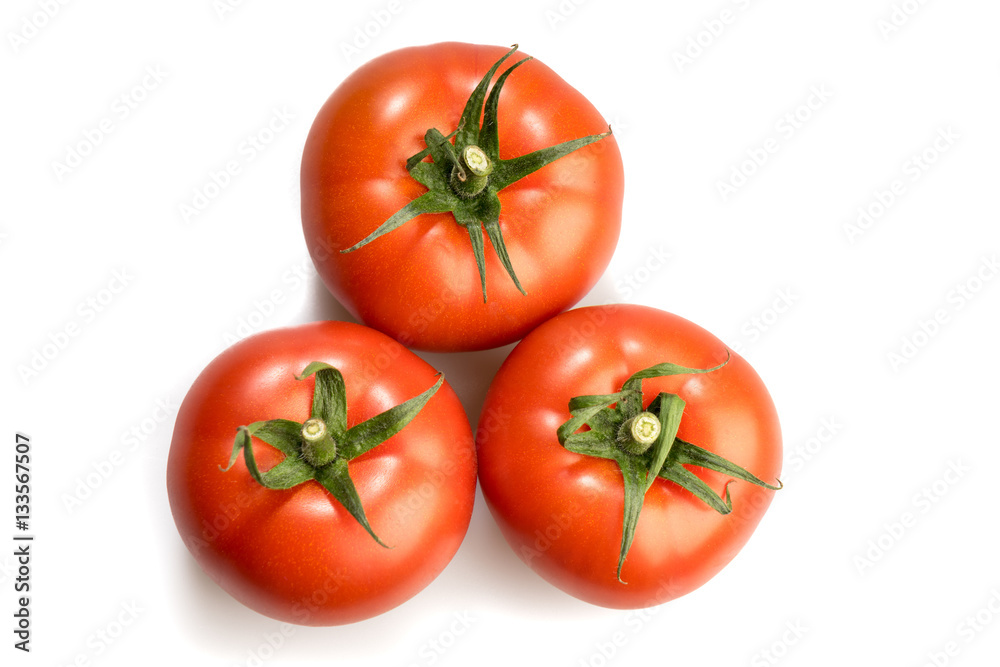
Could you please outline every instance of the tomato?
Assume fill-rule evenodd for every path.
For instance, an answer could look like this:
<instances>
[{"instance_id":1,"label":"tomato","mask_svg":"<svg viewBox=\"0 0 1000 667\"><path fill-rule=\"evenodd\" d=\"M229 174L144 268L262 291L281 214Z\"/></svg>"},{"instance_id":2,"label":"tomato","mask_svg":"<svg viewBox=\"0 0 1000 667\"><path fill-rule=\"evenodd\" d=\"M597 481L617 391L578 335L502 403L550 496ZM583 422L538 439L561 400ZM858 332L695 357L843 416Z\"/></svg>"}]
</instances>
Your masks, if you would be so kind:
<instances>
[{"instance_id":1,"label":"tomato","mask_svg":"<svg viewBox=\"0 0 1000 667\"><path fill-rule=\"evenodd\" d=\"M302 224L309 252L325 285L353 316L414 348L441 351L486 349L513 342L541 323L576 303L596 283L611 259L620 231L623 190L622 158L607 123L587 99L537 59L520 62L497 76L484 108L487 87L496 71L489 67L514 52L505 48L458 43L442 43L394 51L369 61L344 80L318 112L305 144L301 168ZM555 160L542 166L531 163L535 158ZM462 124L462 129L452 140L445 137ZM386 231L390 219L403 223Z\"/></svg>"},{"instance_id":2,"label":"tomato","mask_svg":"<svg viewBox=\"0 0 1000 667\"><path fill-rule=\"evenodd\" d=\"M733 558L750 537L780 485L781 438L776 409L762 381L749 364L704 329L678 316L643 306L615 305L573 309L540 326L519 343L499 370L488 391L477 433L480 485L491 512L512 549L540 576L572 595L598 605L615 608L640 608L659 604L689 592L706 582ZM639 433L648 428L655 444L645 453L630 453L623 443L631 423ZM664 459L660 472L648 474L658 451ZM639 421L625 420L628 405L633 405Z\"/></svg>"},{"instance_id":3,"label":"tomato","mask_svg":"<svg viewBox=\"0 0 1000 667\"><path fill-rule=\"evenodd\" d=\"M240 341L213 360L196 379L179 409L169 454L167 480L170 507L182 539L203 570L238 601L267 616L301 625L331 625L353 622L379 614L409 599L434 579L456 553L469 525L475 494L476 466L471 427L457 396L430 365L382 333L348 322L320 322L261 333ZM322 430L336 446L319 455L319 439L308 440Z\"/></svg>"}]
</instances>

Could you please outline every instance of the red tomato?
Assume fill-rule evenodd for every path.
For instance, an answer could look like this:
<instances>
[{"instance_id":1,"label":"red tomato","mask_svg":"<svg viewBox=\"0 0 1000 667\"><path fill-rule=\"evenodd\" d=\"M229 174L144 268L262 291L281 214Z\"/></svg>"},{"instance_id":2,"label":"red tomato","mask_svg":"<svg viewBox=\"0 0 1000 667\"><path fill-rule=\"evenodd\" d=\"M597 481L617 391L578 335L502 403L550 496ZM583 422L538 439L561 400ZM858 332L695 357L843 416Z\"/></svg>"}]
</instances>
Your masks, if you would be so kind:
<instances>
[{"instance_id":1,"label":"red tomato","mask_svg":"<svg viewBox=\"0 0 1000 667\"><path fill-rule=\"evenodd\" d=\"M178 413L168 461L167 481L170 504L181 537L204 571L236 599L266 616L303 625L337 625L370 617L399 605L429 584L454 556L469 526L475 493L475 454L471 431L463 406L445 382L408 424L381 444L349 461L349 472L372 530L389 548L380 545L338 500L314 478L286 490L266 488L254 480L241 456L227 472L219 469L230 460L238 428L263 420L280 419L302 423L310 418L318 375L296 379L311 362L322 361L340 370L346 390L346 426L352 427L431 389L437 380L434 368L387 336L362 326L344 322L321 322L257 334L232 346L210 363L196 379ZM274 468L286 456L255 436L252 449L261 472Z\"/></svg>"},{"instance_id":2,"label":"red tomato","mask_svg":"<svg viewBox=\"0 0 1000 667\"><path fill-rule=\"evenodd\" d=\"M612 460L575 453L561 445L556 431L570 419L569 401L578 396L614 394L635 372L666 362L703 370L724 364L711 372L645 379L642 383L642 406L648 406L662 391L678 395L685 403L675 443L692 443L736 464L765 481L776 481L781 465L781 438L776 410L763 383L749 364L707 331L675 315L640 305L587 307L563 313L533 331L512 351L489 388L477 434L481 490L507 542L531 568L551 583L580 599L611 608L637 608L655 605L687 593L709 580L737 554L754 530L771 501L774 490L731 479L730 475L695 466L685 467L721 497L730 492L732 513L721 515L682 487L661 477L652 477L619 578L616 571L623 543L624 490L622 469Z\"/></svg>"},{"instance_id":3,"label":"red tomato","mask_svg":"<svg viewBox=\"0 0 1000 667\"><path fill-rule=\"evenodd\" d=\"M434 127L445 136L456 129L470 95L487 71L509 49L458 43L445 43L396 50L370 61L346 78L319 111L306 141L301 170L302 221L308 248L321 278L333 294L356 318L414 348L443 351L485 349L513 342L544 321L576 303L595 284L609 262L619 237L623 192L623 171L620 153L612 135L585 146L499 190L499 224L511 264L526 294L520 292L478 224L463 227L452 213L423 213L357 250L342 252L361 241L406 205L429 190L406 171L406 160L426 149L425 132ZM542 63L534 59L517 68L504 83L498 106L499 156L505 161L544 148L606 131L609 125L588 100ZM484 286L473 251L470 230L486 245Z\"/></svg>"}]
</instances>

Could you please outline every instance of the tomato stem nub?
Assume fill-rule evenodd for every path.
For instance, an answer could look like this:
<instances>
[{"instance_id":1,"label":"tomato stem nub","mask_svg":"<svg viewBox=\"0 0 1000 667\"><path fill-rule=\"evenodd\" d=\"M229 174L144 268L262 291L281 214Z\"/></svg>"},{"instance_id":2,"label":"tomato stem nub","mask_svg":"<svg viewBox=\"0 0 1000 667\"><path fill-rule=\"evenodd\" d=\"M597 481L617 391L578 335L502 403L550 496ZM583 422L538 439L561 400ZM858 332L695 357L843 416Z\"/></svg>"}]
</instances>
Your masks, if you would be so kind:
<instances>
[{"instance_id":1,"label":"tomato stem nub","mask_svg":"<svg viewBox=\"0 0 1000 667\"><path fill-rule=\"evenodd\" d=\"M318 418L312 418L303 423L301 433L303 441L302 450L303 458L315 467L320 467L332 461L337 455L336 443L330 434L324 422Z\"/></svg>"},{"instance_id":2,"label":"tomato stem nub","mask_svg":"<svg viewBox=\"0 0 1000 667\"><path fill-rule=\"evenodd\" d=\"M472 144L464 148L459 155L460 164L453 167L450 180L451 187L458 196L465 198L472 198L482 192L486 187L493 169L493 165L488 155L478 146Z\"/></svg>"},{"instance_id":3,"label":"tomato stem nub","mask_svg":"<svg viewBox=\"0 0 1000 667\"><path fill-rule=\"evenodd\" d=\"M649 412L643 412L624 422L618 432L618 443L623 450L631 454L638 455L644 454L656 441L660 435L661 425L658 417Z\"/></svg>"},{"instance_id":4,"label":"tomato stem nub","mask_svg":"<svg viewBox=\"0 0 1000 667\"><path fill-rule=\"evenodd\" d=\"M492 163L484 150L473 144L465 147L461 154L461 158L464 165L477 176L488 176L492 171Z\"/></svg>"}]
</instances>

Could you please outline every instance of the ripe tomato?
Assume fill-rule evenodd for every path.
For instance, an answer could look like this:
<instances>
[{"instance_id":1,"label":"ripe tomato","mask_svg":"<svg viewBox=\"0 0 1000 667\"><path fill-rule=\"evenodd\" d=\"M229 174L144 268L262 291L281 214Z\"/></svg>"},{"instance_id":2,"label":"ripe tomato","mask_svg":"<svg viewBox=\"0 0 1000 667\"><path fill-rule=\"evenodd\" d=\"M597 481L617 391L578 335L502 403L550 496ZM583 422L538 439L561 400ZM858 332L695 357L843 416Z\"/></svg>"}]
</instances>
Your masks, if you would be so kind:
<instances>
[{"instance_id":1,"label":"ripe tomato","mask_svg":"<svg viewBox=\"0 0 1000 667\"><path fill-rule=\"evenodd\" d=\"M475 454L470 426L459 399L428 364L384 334L350 322L321 322L254 335L232 346L212 361L196 379L178 413L168 461L167 482L170 505L180 535L202 569L240 602L269 617L304 625L334 625L365 619L399 605L429 584L456 553L469 525L475 495ZM313 417L321 416L338 449L319 461L312 457L303 437Z\"/></svg>"},{"instance_id":2,"label":"ripe tomato","mask_svg":"<svg viewBox=\"0 0 1000 667\"><path fill-rule=\"evenodd\" d=\"M576 303L595 284L609 262L619 237L623 192L621 155L604 119L583 96L537 59L520 63L498 76L483 111L487 87L496 71L489 67L513 50L460 43L443 43L397 50L370 61L345 79L319 111L306 141L301 168L302 221L309 252L325 285L354 316L411 347L442 351L485 349L516 341L539 324ZM468 144L480 149L468 155L460 149ZM386 232L389 219L404 223ZM462 126L452 141L444 136Z\"/></svg>"},{"instance_id":3,"label":"ripe tomato","mask_svg":"<svg viewBox=\"0 0 1000 667\"><path fill-rule=\"evenodd\" d=\"M748 364L707 331L675 315L640 305L587 307L563 313L533 331L512 351L489 388L477 435L481 487L489 507L508 543L533 570L566 592L595 604L616 608L639 608L659 604L696 589L726 565L748 540L778 488L761 480L777 480L781 461L781 438L776 410L760 378ZM658 440L646 454L627 454L622 433L630 423L619 412L630 404L658 415L663 425L648 423ZM665 457L661 474L646 475L657 450ZM665 361L688 368L663 367Z\"/></svg>"}]
</instances>

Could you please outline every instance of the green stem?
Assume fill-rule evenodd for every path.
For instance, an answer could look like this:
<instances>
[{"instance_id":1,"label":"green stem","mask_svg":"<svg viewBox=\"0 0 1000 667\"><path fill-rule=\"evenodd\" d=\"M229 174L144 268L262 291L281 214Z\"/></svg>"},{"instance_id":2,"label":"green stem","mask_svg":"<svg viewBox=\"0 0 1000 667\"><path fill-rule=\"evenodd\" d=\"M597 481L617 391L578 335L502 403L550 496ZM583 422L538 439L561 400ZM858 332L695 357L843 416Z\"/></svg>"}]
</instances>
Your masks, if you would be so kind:
<instances>
[{"instance_id":1,"label":"green stem","mask_svg":"<svg viewBox=\"0 0 1000 667\"><path fill-rule=\"evenodd\" d=\"M613 460L621 470L624 488L621 544L616 575L621 582L622 568L632 543L646 493L658 478L678 485L721 514L728 514L732 508L727 482L722 497L685 465L694 465L771 490L782 488L779 480L776 485L768 484L740 466L711 452L683 441L677 435L686 402L678 395L661 391L645 409L642 404L642 380L677 375L710 373L720 369L730 361L727 353L727 360L714 368L689 368L666 362L636 372L627 379L619 392L611 394L576 396L569 401L570 418L557 429L556 436L564 448L580 455Z\"/></svg>"},{"instance_id":2,"label":"green stem","mask_svg":"<svg viewBox=\"0 0 1000 667\"><path fill-rule=\"evenodd\" d=\"M472 144L463 149L459 155L459 165L454 168L451 173L450 184L455 193L459 196L465 198L473 198L485 189L489 180L489 176L493 170L493 164L488 155L478 145Z\"/></svg>"},{"instance_id":3,"label":"green stem","mask_svg":"<svg viewBox=\"0 0 1000 667\"><path fill-rule=\"evenodd\" d=\"M337 368L318 361L309 364L296 379L302 381L315 374L313 398L310 417L301 424L287 418L256 422L238 428L228 465L222 471L230 471L242 451L248 474L267 489L284 490L314 480L328 491L380 545L386 546L376 535L367 519L357 490L350 476L348 462L380 445L397 433L413 420L444 383L444 378L440 374L433 386L416 396L349 428L347 424L346 388L343 376ZM253 450L252 438L261 440L284 454L284 459L264 473L257 466Z\"/></svg>"},{"instance_id":4,"label":"green stem","mask_svg":"<svg viewBox=\"0 0 1000 667\"><path fill-rule=\"evenodd\" d=\"M635 455L643 455L656 442L660 434L661 426L659 418L650 412L642 412L623 423L618 432L618 446L626 452Z\"/></svg>"},{"instance_id":5,"label":"green stem","mask_svg":"<svg viewBox=\"0 0 1000 667\"><path fill-rule=\"evenodd\" d=\"M574 139L509 159L501 159L497 116L500 94L505 82L514 70L531 59L526 57L499 74L491 89L490 84L501 64L518 49L516 44L488 70L472 92L464 107L456 130L445 137L437 128L429 128L424 136L426 148L405 160L406 171L419 183L427 188L426 192L400 209L360 241L340 252L348 253L356 251L420 215L451 212L457 223L465 227L473 238L471 248L479 274L484 303L487 298L486 289L484 228L506 272L522 294L528 294L518 279L504 242L499 223L501 203L497 192L574 151L610 136L610 127L604 132Z\"/></svg>"},{"instance_id":6,"label":"green stem","mask_svg":"<svg viewBox=\"0 0 1000 667\"><path fill-rule=\"evenodd\" d=\"M303 458L315 467L320 467L332 461L337 455L337 448L336 443L322 419L312 418L303 423L301 433L303 442L302 447Z\"/></svg>"}]
</instances>

